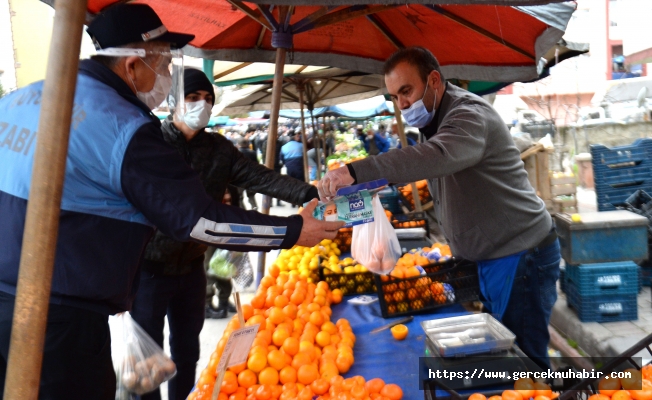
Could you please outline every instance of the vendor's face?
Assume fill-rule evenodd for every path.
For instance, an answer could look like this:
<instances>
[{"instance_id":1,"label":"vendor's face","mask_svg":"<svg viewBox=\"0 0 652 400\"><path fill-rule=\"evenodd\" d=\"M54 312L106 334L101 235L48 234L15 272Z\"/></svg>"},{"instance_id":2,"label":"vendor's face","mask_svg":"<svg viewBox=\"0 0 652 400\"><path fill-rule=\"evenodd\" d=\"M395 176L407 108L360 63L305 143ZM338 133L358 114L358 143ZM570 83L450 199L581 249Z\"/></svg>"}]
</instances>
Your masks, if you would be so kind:
<instances>
[{"instance_id":1,"label":"vendor's face","mask_svg":"<svg viewBox=\"0 0 652 400\"><path fill-rule=\"evenodd\" d=\"M169 75L168 67L170 62L170 58L162 55L159 55L151 60L138 57L128 57L126 61L126 71L137 91L145 93L151 91L153 88L158 74L165 75Z\"/></svg>"},{"instance_id":2,"label":"vendor's face","mask_svg":"<svg viewBox=\"0 0 652 400\"><path fill-rule=\"evenodd\" d=\"M210 92L203 90L198 90L187 95L184 99L186 103L191 102L195 102L203 100L212 105L214 104L214 100L213 96Z\"/></svg>"},{"instance_id":3,"label":"vendor's face","mask_svg":"<svg viewBox=\"0 0 652 400\"><path fill-rule=\"evenodd\" d=\"M435 89L439 88L441 84L440 76L438 72L433 70L428 76L426 81L424 81L417 67L405 62L400 62L392 71L385 75L385 83L389 94L397 103L401 110L409 108L415 102L423 98L424 104L429 111L433 108L435 100Z\"/></svg>"}]
</instances>

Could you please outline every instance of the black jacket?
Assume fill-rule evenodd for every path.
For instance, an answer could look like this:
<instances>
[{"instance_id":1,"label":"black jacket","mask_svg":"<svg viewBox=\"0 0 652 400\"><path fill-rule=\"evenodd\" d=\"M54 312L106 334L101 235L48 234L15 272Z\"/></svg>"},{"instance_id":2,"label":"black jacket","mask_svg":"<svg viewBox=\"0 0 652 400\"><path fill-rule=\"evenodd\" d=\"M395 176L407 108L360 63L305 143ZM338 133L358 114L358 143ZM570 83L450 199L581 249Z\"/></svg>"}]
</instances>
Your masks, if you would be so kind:
<instances>
[{"instance_id":1,"label":"black jacket","mask_svg":"<svg viewBox=\"0 0 652 400\"><path fill-rule=\"evenodd\" d=\"M164 140L176 148L193 170L197 171L208 194L220 203L229 184L296 204L301 204L314 198L318 198L318 193L315 187L295 179L277 173L248 159L227 139L221 135L208 133L203 130L188 142L183 135L169 120L165 120L161 128ZM161 272L167 275L176 275L190 272L193 267L201 265L203 261L203 255L207 248L204 244L193 242L178 242L158 230L146 247L144 268L153 272Z\"/></svg>"}]
</instances>

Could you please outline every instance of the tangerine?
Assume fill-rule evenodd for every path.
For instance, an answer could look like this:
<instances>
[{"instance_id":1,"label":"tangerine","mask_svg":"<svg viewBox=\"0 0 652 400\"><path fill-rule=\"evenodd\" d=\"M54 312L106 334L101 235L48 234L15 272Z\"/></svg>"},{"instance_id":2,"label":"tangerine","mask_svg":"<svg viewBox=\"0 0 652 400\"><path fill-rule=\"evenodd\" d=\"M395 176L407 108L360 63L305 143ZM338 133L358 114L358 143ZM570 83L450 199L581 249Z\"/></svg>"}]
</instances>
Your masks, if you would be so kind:
<instances>
[{"instance_id":1,"label":"tangerine","mask_svg":"<svg viewBox=\"0 0 652 400\"><path fill-rule=\"evenodd\" d=\"M257 378L256 374L252 371L248 369L244 370L238 374L238 382L239 386L246 388L248 388L256 384L257 382Z\"/></svg>"},{"instance_id":2,"label":"tangerine","mask_svg":"<svg viewBox=\"0 0 652 400\"><path fill-rule=\"evenodd\" d=\"M279 381L279 376L278 372L275 368L271 367L267 367L260 371L258 376L258 380L261 385L277 385Z\"/></svg>"},{"instance_id":3,"label":"tangerine","mask_svg":"<svg viewBox=\"0 0 652 400\"><path fill-rule=\"evenodd\" d=\"M267 361L270 366L276 370L279 371L284 368L287 364L285 356L281 351L277 350L272 350L267 356Z\"/></svg>"},{"instance_id":4,"label":"tangerine","mask_svg":"<svg viewBox=\"0 0 652 400\"><path fill-rule=\"evenodd\" d=\"M293 367L289 366L285 366L279 373L279 379L282 384L295 383L296 383L297 379L297 373L295 369Z\"/></svg>"},{"instance_id":5,"label":"tangerine","mask_svg":"<svg viewBox=\"0 0 652 400\"><path fill-rule=\"evenodd\" d=\"M305 385L309 385L310 384L320 377L319 372L316 366L312 364L307 364L300 367L297 372L297 378L299 382Z\"/></svg>"},{"instance_id":6,"label":"tangerine","mask_svg":"<svg viewBox=\"0 0 652 400\"><path fill-rule=\"evenodd\" d=\"M365 389L366 387L368 393L370 394L379 393L385 385L385 382L380 378L373 378L365 383ZM474 399L469 399L472 400L476 400Z\"/></svg>"},{"instance_id":7,"label":"tangerine","mask_svg":"<svg viewBox=\"0 0 652 400\"><path fill-rule=\"evenodd\" d=\"M403 394L402 390L398 385L394 384L386 384L380 392L381 396L385 396L391 400L399 400L402 398Z\"/></svg>"},{"instance_id":8,"label":"tangerine","mask_svg":"<svg viewBox=\"0 0 652 400\"><path fill-rule=\"evenodd\" d=\"M289 337L284 340L284 341L282 345L282 348L285 353L291 356L292 356L296 355L299 351L300 345L299 340L293 337Z\"/></svg>"},{"instance_id":9,"label":"tangerine","mask_svg":"<svg viewBox=\"0 0 652 400\"><path fill-rule=\"evenodd\" d=\"M621 389L621 383L619 378L605 377L599 381L598 387L599 393L607 396L611 396L617 391Z\"/></svg>"},{"instance_id":10,"label":"tangerine","mask_svg":"<svg viewBox=\"0 0 652 400\"><path fill-rule=\"evenodd\" d=\"M255 352L249 356L247 363L247 367L254 372L258 373L264 369L267 365L267 355L261 352Z\"/></svg>"},{"instance_id":11,"label":"tangerine","mask_svg":"<svg viewBox=\"0 0 652 400\"><path fill-rule=\"evenodd\" d=\"M391 329L392 336L397 340L403 340L407 337L408 333L408 327L402 324L399 324L394 326ZM347 338L345 336L345 338L343 340Z\"/></svg>"}]
</instances>

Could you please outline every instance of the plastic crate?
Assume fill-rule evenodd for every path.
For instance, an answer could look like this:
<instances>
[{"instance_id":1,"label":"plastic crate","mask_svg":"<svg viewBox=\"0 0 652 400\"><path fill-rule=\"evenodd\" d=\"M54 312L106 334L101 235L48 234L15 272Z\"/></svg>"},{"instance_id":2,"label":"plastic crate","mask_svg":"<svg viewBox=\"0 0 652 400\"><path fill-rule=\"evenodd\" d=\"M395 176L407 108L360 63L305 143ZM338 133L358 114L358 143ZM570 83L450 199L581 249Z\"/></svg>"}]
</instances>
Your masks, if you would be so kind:
<instances>
[{"instance_id":1,"label":"plastic crate","mask_svg":"<svg viewBox=\"0 0 652 400\"><path fill-rule=\"evenodd\" d=\"M324 273L326 268L321 266L319 269L320 280L328 283L331 290L339 288L343 295L352 295L371 294L376 293L376 284L373 274L369 272L341 273Z\"/></svg>"},{"instance_id":2,"label":"plastic crate","mask_svg":"<svg viewBox=\"0 0 652 400\"><path fill-rule=\"evenodd\" d=\"M413 199L412 190L410 184L403 185L398 185L398 194L400 198L402 204L409 210L415 210L415 205ZM420 196L422 207L424 207L433 201L432 196L429 191L428 187L426 185L425 189L425 196ZM403 191L404 189L408 189L405 193L404 195Z\"/></svg>"},{"instance_id":3,"label":"plastic crate","mask_svg":"<svg viewBox=\"0 0 652 400\"><path fill-rule=\"evenodd\" d=\"M623 168L650 164L652 161L652 139L639 139L630 145L614 147L608 147L601 145L591 145L590 148L592 159L594 174L611 169Z\"/></svg>"},{"instance_id":4,"label":"plastic crate","mask_svg":"<svg viewBox=\"0 0 652 400\"><path fill-rule=\"evenodd\" d=\"M611 170L611 169L600 171L594 178L597 190L602 187L609 188L615 188L642 185L652 181L652 164L646 165L620 168Z\"/></svg>"},{"instance_id":5,"label":"plastic crate","mask_svg":"<svg viewBox=\"0 0 652 400\"><path fill-rule=\"evenodd\" d=\"M638 293L638 265L631 261L620 262L593 264L586 264L574 266L570 265L566 266L565 276L568 282L576 286L579 296L584 296L626 294L633 294Z\"/></svg>"},{"instance_id":6,"label":"plastic crate","mask_svg":"<svg viewBox=\"0 0 652 400\"><path fill-rule=\"evenodd\" d=\"M560 267L560 273L559 277L560 289L562 293L565 293L566 289L565 287L566 283L566 277L565 268L567 267L561 266Z\"/></svg>"},{"instance_id":7,"label":"plastic crate","mask_svg":"<svg viewBox=\"0 0 652 400\"><path fill-rule=\"evenodd\" d=\"M336 236L333 240L337 245L341 253L346 253L350 252L352 239L352 228L341 228L338 232Z\"/></svg>"},{"instance_id":8,"label":"plastic crate","mask_svg":"<svg viewBox=\"0 0 652 400\"><path fill-rule=\"evenodd\" d=\"M652 286L652 268L648 267L638 267L640 268L639 273L639 285L642 286Z\"/></svg>"},{"instance_id":9,"label":"plastic crate","mask_svg":"<svg viewBox=\"0 0 652 400\"><path fill-rule=\"evenodd\" d=\"M399 194L395 187L390 186L378 192L378 196L384 209L388 210L394 214L400 214L403 212L399 204Z\"/></svg>"},{"instance_id":10,"label":"plastic crate","mask_svg":"<svg viewBox=\"0 0 652 400\"><path fill-rule=\"evenodd\" d=\"M648 219L634 213L623 210L618 211L581 213L581 222L574 222L570 215L564 213L555 215L555 219L560 242L562 256L568 265L573 265L636 260L643 260L648 258Z\"/></svg>"},{"instance_id":11,"label":"plastic crate","mask_svg":"<svg viewBox=\"0 0 652 400\"><path fill-rule=\"evenodd\" d=\"M476 263L465 260L456 260L452 259L443 263L434 263L422 267L427 274L409 278L401 279L389 276L374 275L382 316L386 318L428 311L447 305L478 300L480 291Z\"/></svg>"},{"instance_id":12,"label":"plastic crate","mask_svg":"<svg viewBox=\"0 0 652 400\"><path fill-rule=\"evenodd\" d=\"M568 305L575 309L581 322L610 322L635 320L638 318L637 297L637 293L627 294L605 295L605 294L585 296L580 295L576 286L571 282L567 281L566 286L566 294Z\"/></svg>"},{"instance_id":13,"label":"plastic crate","mask_svg":"<svg viewBox=\"0 0 652 400\"><path fill-rule=\"evenodd\" d=\"M394 215L391 222L393 227L396 229L400 229L422 227L429 233L429 228L427 219L424 212L411 212L413 213Z\"/></svg>"}]
</instances>

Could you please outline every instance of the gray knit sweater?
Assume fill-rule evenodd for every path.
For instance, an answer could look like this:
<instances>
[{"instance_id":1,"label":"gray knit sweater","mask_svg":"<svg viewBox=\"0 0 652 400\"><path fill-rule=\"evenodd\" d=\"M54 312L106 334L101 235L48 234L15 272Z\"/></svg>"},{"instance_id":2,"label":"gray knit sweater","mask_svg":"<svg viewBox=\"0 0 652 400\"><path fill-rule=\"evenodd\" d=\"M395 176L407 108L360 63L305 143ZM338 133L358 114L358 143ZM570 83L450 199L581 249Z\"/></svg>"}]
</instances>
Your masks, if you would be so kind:
<instances>
[{"instance_id":1,"label":"gray knit sweater","mask_svg":"<svg viewBox=\"0 0 652 400\"><path fill-rule=\"evenodd\" d=\"M499 258L532 248L545 238L552 226L552 220L542 200L538 198L527 178L520 155L504 122L491 105L481 98L467 91L448 84L434 120L422 131L428 139L426 142L365 159L352 164L358 183L383 178L394 183L411 182L427 179L433 197L436 216L455 256L473 260L483 260Z\"/></svg>"}]
</instances>

